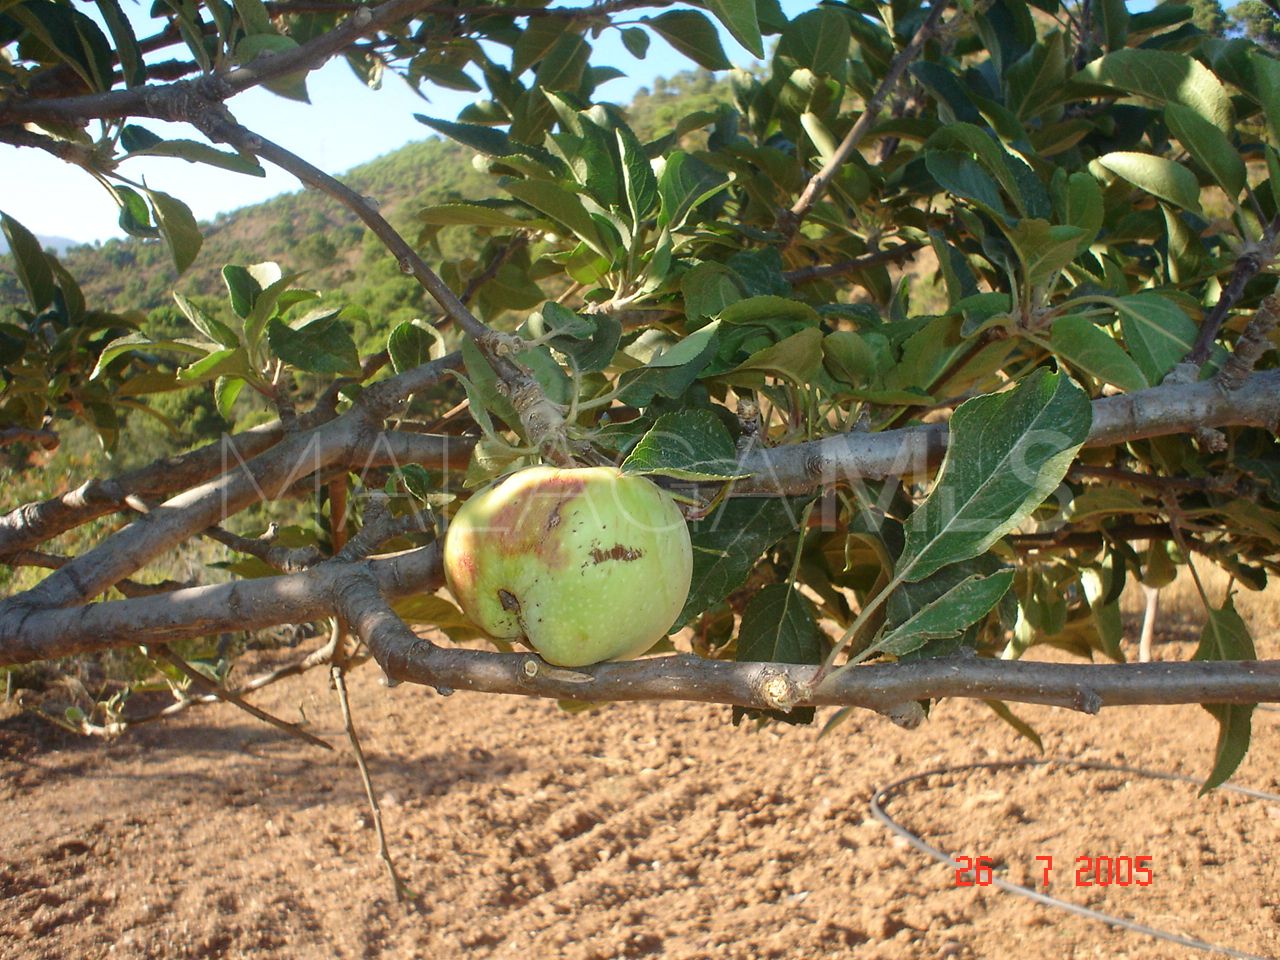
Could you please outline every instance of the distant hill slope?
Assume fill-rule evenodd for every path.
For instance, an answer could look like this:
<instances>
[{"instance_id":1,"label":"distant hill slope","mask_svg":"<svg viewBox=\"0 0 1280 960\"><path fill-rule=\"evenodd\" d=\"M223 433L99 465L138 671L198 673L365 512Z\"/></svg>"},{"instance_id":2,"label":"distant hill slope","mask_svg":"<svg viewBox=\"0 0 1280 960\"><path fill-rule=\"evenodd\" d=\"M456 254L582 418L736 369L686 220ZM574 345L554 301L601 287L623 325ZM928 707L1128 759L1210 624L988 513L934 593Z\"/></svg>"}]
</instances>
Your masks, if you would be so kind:
<instances>
[{"instance_id":1,"label":"distant hill slope","mask_svg":"<svg viewBox=\"0 0 1280 960\"><path fill-rule=\"evenodd\" d=\"M50 250L60 254L70 248L77 246L78 242L69 238L59 236L37 235L39 241L46 250ZM6 239L0 232L0 255L7 254L10 250Z\"/></svg>"},{"instance_id":2,"label":"distant hill slope","mask_svg":"<svg viewBox=\"0 0 1280 960\"><path fill-rule=\"evenodd\" d=\"M323 195L302 190L233 211L201 224L205 242L194 265L179 279L163 243L129 238L73 247L60 257L81 286L90 304L117 310L171 308L174 288L188 296L225 297L220 272L223 264L277 261L289 272L306 271L302 283L332 293L361 306L383 322L420 312L424 296L415 282L399 273L395 262L350 212ZM496 189L493 178L474 169L472 149L434 138L409 144L339 176L347 185L376 201L382 213L412 241L417 233L412 217L418 208L455 199L494 196ZM653 90L643 89L626 109L632 125L643 138L667 132L680 117L730 99L729 84L702 70L655 81ZM9 260L0 260L0 310L24 302Z\"/></svg>"}]
</instances>

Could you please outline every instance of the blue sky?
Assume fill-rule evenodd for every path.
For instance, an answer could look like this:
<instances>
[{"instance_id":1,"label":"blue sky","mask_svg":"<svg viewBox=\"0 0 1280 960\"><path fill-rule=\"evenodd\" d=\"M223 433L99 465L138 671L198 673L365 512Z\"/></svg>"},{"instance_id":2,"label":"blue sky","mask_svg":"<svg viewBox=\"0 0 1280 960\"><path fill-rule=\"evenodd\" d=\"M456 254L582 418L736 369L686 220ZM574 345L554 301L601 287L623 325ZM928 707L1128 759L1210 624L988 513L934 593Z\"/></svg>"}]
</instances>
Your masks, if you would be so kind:
<instances>
[{"instance_id":1,"label":"blue sky","mask_svg":"<svg viewBox=\"0 0 1280 960\"><path fill-rule=\"evenodd\" d=\"M425 138L430 132L412 117L415 112L451 119L478 95L446 90L429 90L431 102L425 102L397 77L388 75L381 90L368 89L340 59L309 75L310 106L255 89L227 101L240 123L272 139L325 170L337 174L412 141ZM37 151L0 145L0 207L35 233L86 242L124 235L117 226L118 208L106 190L87 174ZM266 178L249 177L175 159L140 158L121 164L121 173L182 198L200 220L298 188L295 179L268 165ZM607 30L595 41L593 63L614 65L628 75L601 86L598 96L617 102L627 102L638 88L694 65L654 35L646 59L637 60L624 50L616 30ZM157 28L136 0L123 0L140 38L154 33ZM163 137L200 139L193 129L146 119L140 123ZM722 30L724 49L733 63L746 66L753 57ZM790 17L812 5L804 0L783 0L784 9Z\"/></svg>"}]
</instances>

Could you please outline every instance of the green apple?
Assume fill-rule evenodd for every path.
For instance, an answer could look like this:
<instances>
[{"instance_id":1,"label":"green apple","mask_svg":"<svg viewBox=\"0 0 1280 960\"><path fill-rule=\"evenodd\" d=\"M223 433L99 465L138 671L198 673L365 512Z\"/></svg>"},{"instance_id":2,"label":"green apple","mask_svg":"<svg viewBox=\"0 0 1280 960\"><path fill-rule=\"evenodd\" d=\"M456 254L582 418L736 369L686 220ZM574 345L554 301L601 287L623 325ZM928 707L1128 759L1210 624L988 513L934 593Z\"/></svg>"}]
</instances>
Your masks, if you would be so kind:
<instances>
[{"instance_id":1,"label":"green apple","mask_svg":"<svg viewBox=\"0 0 1280 960\"><path fill-rule=\"evenodd\" d=\"M449 588L469 617L492 637L505 640L525 639L547 662L565 667L637 657L649 649L671 629L688 596L692 571L692 550L687 525L671 497L646 477L624 475L615 467L566 468L534 467L518 472L471 498L457 512L446 534L443 563Z\"/></svg>"}]
</instances>

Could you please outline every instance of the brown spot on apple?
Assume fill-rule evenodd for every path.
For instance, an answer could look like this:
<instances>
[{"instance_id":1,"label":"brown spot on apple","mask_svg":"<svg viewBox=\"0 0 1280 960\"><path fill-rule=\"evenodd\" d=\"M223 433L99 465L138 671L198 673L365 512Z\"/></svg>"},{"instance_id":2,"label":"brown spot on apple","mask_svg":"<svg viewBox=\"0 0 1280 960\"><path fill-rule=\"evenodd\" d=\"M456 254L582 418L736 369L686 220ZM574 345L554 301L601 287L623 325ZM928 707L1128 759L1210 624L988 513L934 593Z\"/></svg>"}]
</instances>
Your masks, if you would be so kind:
<instances>
[{"instance_id":1,"label":"brown spot on apple","mask_svg":"<svg viewBox=\"0 0 1280 960\"><path fill-rule=\"evenodd\" d=\"M643 551L620 544L616 544L606 550L594 546L591 552L593 562L597 564L611 560L628 561L634 561L643 556Z\"/></svg>"}]
</instances>

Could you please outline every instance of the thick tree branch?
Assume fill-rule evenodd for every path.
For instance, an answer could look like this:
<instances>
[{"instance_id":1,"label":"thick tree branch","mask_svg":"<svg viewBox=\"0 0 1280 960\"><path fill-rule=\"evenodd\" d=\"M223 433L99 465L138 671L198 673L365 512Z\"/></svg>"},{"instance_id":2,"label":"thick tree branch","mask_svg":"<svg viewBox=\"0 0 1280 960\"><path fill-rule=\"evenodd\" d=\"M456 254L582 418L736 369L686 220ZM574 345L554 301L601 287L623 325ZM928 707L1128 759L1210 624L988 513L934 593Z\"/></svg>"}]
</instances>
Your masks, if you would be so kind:
<instances>
[{"instance_id":1,"label":"thick tree branch","mask_svg":"<svg viewBox=\"0 0 1280 960\"><path fill-rule=\"evenodd\" d=\"M923 474L939 460L947 445L946 425L932 424L877 433L850 433L787 446L751 450L740 462L743 471L753 474L749 479L735 482L734 493L800 494L832 483ZM1163 385L1127 394L1101 398L1093 402L1093 425L1086 445L1101 446L1154 436L1189 433L1198 427L1255 426L1275 431L1280 423L1280 370L1252 374L1236 391L1226 391L1213 382Z\"/></svg>"},{"instance_id":2,"label":"thick tree branch","mask_svg":"<svg viewBox=\"0 0 1280 960\"><path fill-rule=\"evenodd\" d=\"M807 705L853 705L884 712L921 698L956 697L1048 704L1093 712L1104 706L1211 702L1244 703L1280 700L1280 662L1180 663L1103 666L997 661L963 657L861 667L840 673L816 692L811 687L816 667L715 661L691 656L672 656L567 670L550 666L536 656L439 647L415 636L382 599L438 588L441 579L438 547L434 545L393 557L358 564L328 563L294 576L251 580L178 592L167 597L94 604L86 608L0 613L0 666L106 648L178 639L228 629L249 629L340 613L369 647L390 678L447 689L587 700L685 700L773 709Z\"/></svg>"},{"instance_id":3,"label":"thick tree branch","mask_svg":"<svg viewBox=\"0 0 1280 960\"><path fill-rule=\"evenodd\" d=\"M361 37L397 22L413 17L422 9L431 5L429 0L391 0L376 7L361 7L338 26L289 51L256 57L253 62L222 75L212 74L191 80L161 85L149 84L133 88L71 97L37 99L14 97L0 104L0 125L40 122L80 123L88 120L146 116L179 122L190 122L211 106L264 82L317 67Z\"/></svg>"},{"instance_id":4,"label":"thick tree branch","mask_svg":"<svg viewBox=\"0 0 1280 960\"><path fill-rule=\"evenodd\" d=\"M918 699L945 697L992 699L1062 706L1095 714L1103 706L1208 702L1241 703L1280 700L1280 661L1084 666L987 660L974 657L943 658L900 664L866 666L840 672L814 691L812 684L818 667L728 662L681 655L566 670L554 667L532 654L500 654L436 646L412 634L380 596L375 579L358 573L341 581L335 598L342 614L392 679L427 684L443 691L466 690L582 700L587 701L682 700L784 710L811 705L859 706L886 713Z\"/></svg>"},{"instance_id":5,"label":"thick tree branch","mask_svg":"<svg viewBox=\"0 0 1280 960\"><path fill-rule=\"evenodd\" d=\"M929 13L906 47L896 55L877 88L865 104L862 113L821 170L810 179L803 192L790 209L779 215L777 227L789 242L812 208L825 193L843 165L873 127L887 98L911 64L919 57L925 45L936 33L949 0L934 0Z\"/></svg>"},{"instance_id":6,"label":"thick tree branch","mask_svg":"<svg viewBox=\"0 0 1280 960\"><path fill-rule=\"evenodd\" d=\"M277 442L282 435L279 422L273 422L230 436L178 457L162 459L142 468L108 479L92 478L74 490L48 500L22 505L0 517L0 559L19 550L29 549L70 529L124 508L126 498L132 496L151 498L168 495L210 479L226 468L229 459L252 458Z\"/></svg>"},{"instance_id":7,"label":"thick tree branch","mask_svg":"<svg viewBox=\"0 0 1280 960\"><path fill-rule=\"evenodd\" d=\"M175 496L111 536L27 592L0 603L0 615L11 606L64 606L83 602L127 576L157 556L255 502L282 497L297 480L337 464L370 466L381 457L390 458L395 448L387 435L378 430L382 410L401 402L421 384L435 382L449 367L440 359L380 383L369 405L362 401L333 422L287 436L270 449L247 462L224 462L221 472L211 480ZM426 461L438 467L449 465L451 447L456 458L470 446L461 438L403 434L403 448L423 454L433 450L437 457Z\"/></svg>"},{"instance_id":8,"label":"thick tree branch","mask_svg":"<svg viewBox=\"0 0 1280 960\"><path fill-rule=\"evenodd\" d=\"M373 576L382 595L395 597L438 589L443 580L437 543L387 558L377 558L356 564L328 561L299 574L243 580L174 591L165 595L90 604L82 607L43 609L11 602L0 605L0 666L68 656L90 651L147 644L159 644L226 631L253 630L285 623L302 623L333 615L336 609L332 597L337 585L361 568Z\"/></svg>"}]
</instances>

